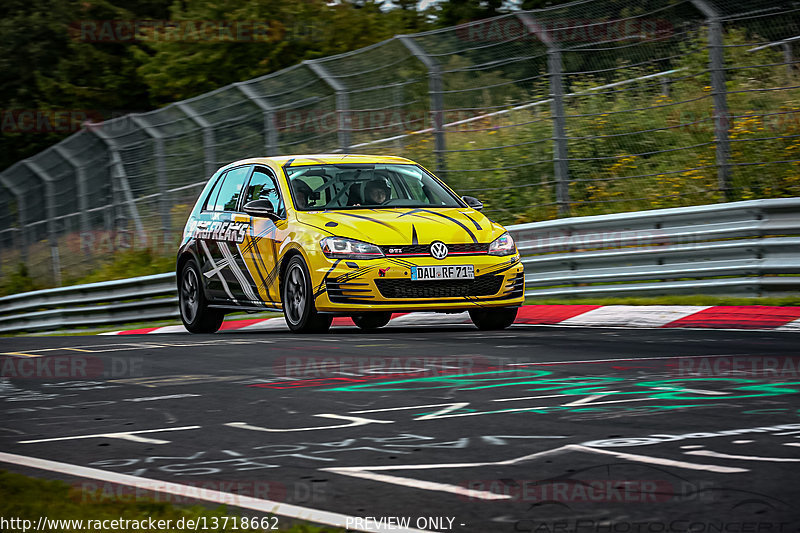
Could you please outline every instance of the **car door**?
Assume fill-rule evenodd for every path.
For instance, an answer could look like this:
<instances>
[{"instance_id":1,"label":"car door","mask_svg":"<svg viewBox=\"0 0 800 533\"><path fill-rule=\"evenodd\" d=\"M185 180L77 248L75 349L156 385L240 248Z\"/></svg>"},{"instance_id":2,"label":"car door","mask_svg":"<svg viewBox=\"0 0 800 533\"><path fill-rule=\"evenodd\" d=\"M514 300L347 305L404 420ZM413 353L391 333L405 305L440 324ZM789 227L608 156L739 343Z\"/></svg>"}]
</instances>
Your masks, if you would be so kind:
<instances>
[{"instance_id":1,"label":"car door","mask_svg":"<svg viewBox=\"0 0 800 533\"><path fill-rule=\"evenodd\" d=\"M246 165L228 170L219 180L210 194L199 217L198 227L203 229L198 240L198 254L201 260L201 268L208 298L216 303L235 304L247 304L257 298L243 270L244 264L237 246L246 239L248 227L247 217L239 211L242 191L253 169L252 165Z\"/></svg>"},{"instance_id":2,"label":"car door","mask_svg":"<svg viewBox=\"0 0 800 533\"><path fill-rule=\"evenodd\" d=\"M279 257L279 245L285 237L287 230L285 200L274 172L266 166L256 166L244 194L243 205L252 200L268 200L272 204L275 214L275 219L260 217L247 217L249 228L247 238L239 247L250 277L254 280L255 290L260 300L270 307L279 307L280 293L278 279Z\"/></svg>"}]
</instances>

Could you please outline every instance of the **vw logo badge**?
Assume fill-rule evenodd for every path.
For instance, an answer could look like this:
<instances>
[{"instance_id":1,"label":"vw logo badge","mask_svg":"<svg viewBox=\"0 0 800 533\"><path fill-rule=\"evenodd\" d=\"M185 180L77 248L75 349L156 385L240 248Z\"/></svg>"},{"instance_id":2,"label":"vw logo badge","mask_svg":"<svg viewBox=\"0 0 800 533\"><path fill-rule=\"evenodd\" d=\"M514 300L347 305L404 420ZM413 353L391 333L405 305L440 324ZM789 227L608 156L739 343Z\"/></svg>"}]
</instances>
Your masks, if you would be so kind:
<instances>
[{"instance_id":1,"label":"vw logo badge","mask_svg":"<svg viewBox=\"0 0 800 533\"><path fill-rule=\"evenodd\" d=\"M430 249L430 255L436 259L441 260L445 258L448 254L448 248L442 241L436 241L431 244Z\"/></svg>"}]
</instances>

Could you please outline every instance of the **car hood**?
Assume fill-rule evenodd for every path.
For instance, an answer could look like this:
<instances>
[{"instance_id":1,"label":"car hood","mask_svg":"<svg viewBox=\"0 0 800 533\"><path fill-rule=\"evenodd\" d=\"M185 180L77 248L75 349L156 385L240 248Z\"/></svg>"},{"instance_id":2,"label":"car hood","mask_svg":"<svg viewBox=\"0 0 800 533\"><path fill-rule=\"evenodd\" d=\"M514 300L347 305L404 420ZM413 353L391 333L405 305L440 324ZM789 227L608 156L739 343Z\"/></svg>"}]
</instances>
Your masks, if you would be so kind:
<instances>
[{"instance_id":1,"label":"car hood","mask_svg":"<svg viewBox=\"0 0 800 533\"><path fill-rule=\"evenodd\" d=\"M478 211L468 208L382 208L316 212L297 212L298 221L337 236L354 239L381 245L428 244L439 239L447 244L464 243L489 243L506 231L503 227L491 221Z\"/></svg>"}]
</instances>

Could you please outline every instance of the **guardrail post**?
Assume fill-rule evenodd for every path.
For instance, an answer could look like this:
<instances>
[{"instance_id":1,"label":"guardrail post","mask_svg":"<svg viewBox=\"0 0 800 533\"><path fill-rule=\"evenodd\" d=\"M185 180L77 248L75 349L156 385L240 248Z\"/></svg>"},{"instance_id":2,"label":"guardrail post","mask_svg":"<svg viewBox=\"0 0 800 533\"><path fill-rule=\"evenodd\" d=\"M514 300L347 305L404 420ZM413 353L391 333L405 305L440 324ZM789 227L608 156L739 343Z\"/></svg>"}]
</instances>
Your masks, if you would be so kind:
<instances>
[{"instance_id":1,"label":"guardrail post","mask_svg":"<svg viewBox=\"0 0 800 533\"><path fill-rule=\"evenodd\" d=\"M346 87L332 76L323 66L314 60L307 60L302 63L307 65L314 73L334 90L336 94L336 110L338 118L337 125L338 137L340 148L343 153L348 153L351 145L351 122L349 96Z\"/></svg>"},{"instance_id":2,"label":"guardrail post","mask_svg":"<svg viewBox=\"0 0 800 533\"><path fill-rule=\"evenodd\" d=\"M553 122L553 147L554 173L556 181L556 198L559 216L564 217L569 216L570 212L568 145L564 104L563 75L563 62L560 48L543 26L538 23L535 18L528 13L519 12L517 15L527 30L538 38L547 48L549 81L551 97L551 114Z\"/></svg>"},{"instance_id":3,"label":"guardrail post","mask_svg":"<svg viewBox=\"0 0 800 533\"><path fill-rule=\"evenodd\" d=\"M212 124L207 121L203 116L198 113L186 102L179 102L175 105L183 112L198 126L202 129L203 133L204 156L205 162L205 171L206 177L212 176L216 170L217 166L215 148L215 143L214 130Z\"/></svg>"},{"instance_id":4,"label":"guardrail post","mask_svg":"<svg viewBox=\"0 0 800 533\"><path fill-rule=\"evenodd\" d=\"M414 41L411 35L397 35L398 40L428 69L429 82L430 110L434 135L434 148L436 160L437 174L443 177L446 172L446 162L445 158L446 146L444 127L444 114L443 89L441 68L438 62L423 50L421 46Z\"/></svg>"},{"instance_id":5,"label":"guardrail post","mask_svg":"<svg viewBox=\"0 0 800 533\"><path fill-rule=\"evenodd\" d=\"M26 220L27 206L25 193L16 186L14 182L7 177L4 173L0 173L0 182L15 196L17 203L17 215L19 224L21 261L27 265L28 257L28 233L26 230Z\"/></svg>"},{"instance_id":6,"label":"guardrail post","mask_svg":"<svg viewBox=\"0 0 800 533\"><path fill-rule=\"evenodd\" d=\"M129 185L122 160L117 143L112 137L102 130L103 124L87 124L87 130L98 137L106 146L110 153L110 168L112 185L115 190L115 199L112 200L116 207L118 200L127 204L130 215L134 223L138 237L142 243L147 244L147 235L145 231ZM121 195L125 200L116 198ZM116 213L115 216L115 225L113 229L116 229Z\"/></svg>"},{"instance_id":7,"label":"guardrail post","mask_svg":"<svg viewBox=\"0 0 800 533\"><path fill-rule=\"evenodd\" d=\"M693 5L705 16L709 27L709 53L710 57L709 66L714 109L716 152L716 160L718 171L718 189L723 193L723 202L732 200L732 192L730 188L730 146L729 135L730 119L727 102L727 92L724 60L723 29L721 16L713 6L705 0L691 0Z\"/></svg>"},{"instance_id":8,"label":"guardrail post","mask_svg":"<svg viewBox=\"0 0 800 533\"><path fill-rule=\"evenodd\" d=\"M66 149L58 145L54 145L54 151L74 169L76 175L76 179L80 227L81 233L87 233L91 230L88 216L88 200L89 194L85 169Z\"/></svg>"},{"instance_id":9,"label":"guardrail post","mask_svg":"<svg viewBox=\"0 0 800 533\"><path fill-rule=\"evenodd\" d=\"M48 242L50 247L53 273L53 278L55 285L60 287L62 283L60 258L59 254L55 223L56 216L55 193L54 180L37 164L30 160L25 159L22 163L27 167L44 182L45 188L45 199L47 215L47 224Z\"/></svg>"},{"instance_id":10,"label":"guardrail post","mask_svg":"<svg viewBox=\"0 0 800 533\"><path fill-rule=\"evenodd\" d=\"M153 139L155 151L156 179L159 195L158 201L161 220L161 246L166 245L170 240L171 227L170 204L167 191L167 184L164 145L164 136L154 127L148 123L143 118L131 115L132 122L144 130L149 137Z\"/></svg>"},{"instance_id":11,"label":"guardrail post","mask_svg":"<svg viewBox=\"0 0 800 533\"><path fill-rule=\"evenodd\" d=\"M278 147L279 140L275 114L275 108L269 103L268 99L256 93L253 88L248 85L247 82L236 82L233 85L258 107L263 112L264 120L264 124L265 148L267 156L280 155Z\"/></svg>"}]
</instances>

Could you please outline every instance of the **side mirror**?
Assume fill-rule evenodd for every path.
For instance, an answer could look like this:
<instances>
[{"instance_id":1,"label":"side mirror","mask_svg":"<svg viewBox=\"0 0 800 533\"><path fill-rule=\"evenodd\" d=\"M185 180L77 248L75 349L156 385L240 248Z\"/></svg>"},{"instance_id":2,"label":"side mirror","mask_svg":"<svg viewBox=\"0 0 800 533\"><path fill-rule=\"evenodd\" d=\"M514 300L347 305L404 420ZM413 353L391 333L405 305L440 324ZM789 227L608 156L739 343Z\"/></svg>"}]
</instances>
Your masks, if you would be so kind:
<instances>
[{"instance_id":1,"label":"side mirror","mask_svg":"<svg viewBox=\"0 0 800 533\"><path fill-rule=\"evenodd\" d=\"M482 210L483 206L482 202L476 198L471 196L462 196L462 200L471 208L478 210Z\"/></svg>"},{"instance_id":2,"label":"side mirror","mask_svg":"<svg viewBox=\"0 0 800 533\"><path fill-rule=\"evenodd\" d=\"M274 207L270 201L266 199L257 199L246 203L243 207L243 211L247 214L254 217L268 218L276 221L279 218L274 211Z\"/></svg>"}]
</instances>

